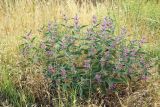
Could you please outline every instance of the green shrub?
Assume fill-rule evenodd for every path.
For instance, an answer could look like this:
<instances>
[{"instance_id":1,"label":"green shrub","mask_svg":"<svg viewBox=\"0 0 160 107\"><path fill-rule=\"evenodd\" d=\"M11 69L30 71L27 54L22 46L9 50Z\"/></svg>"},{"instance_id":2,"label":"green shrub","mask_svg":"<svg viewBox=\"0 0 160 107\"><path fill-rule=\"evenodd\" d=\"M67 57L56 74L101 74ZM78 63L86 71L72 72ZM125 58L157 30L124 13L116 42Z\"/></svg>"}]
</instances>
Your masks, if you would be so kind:
<instances>
[{"instance_id":1,"label":"green shrub","mask_svg":"<svg viewBox=\"0 0 160 107\"><path fill-rule=\"evenodd\" d=\"M58 97L59 95L63 97L59 92L63 92L63 94L68 93L68 99L74 99L75 96L84 99L90 98L97 93L104 95L109 91L118 91L117 86L119 84L128 85L130 81L137 81L140 79L147 80L148 70L149 65L145 59L145 52L143 52L142 46L145 41L144 37L140 40L129 40L127 34L128 34L126 28L122 28L118 36L115 33L115 26L112 19L106 16L103 20L97 20L96 16L93 16L93 20L91 25L85 25L81 26L79 22L79 17L76 15L73 19L69 19L64 15L64 23L57 23L56 21L53 23L49 23L48 26L43 29L44 35L42 39L38 42L35 39L35 37L32 37L30 33L24 37L24 43L20 46L22 54L29 64L34 64L39 66L43 66L44 70L44 74L48 77L52 79L53 84L51 84L51 87L54 91L54 96ZM70 24L70 20L73 20L73 24ZM75 94L72 96L73 91Z\"/></svg>"}]
</instances>

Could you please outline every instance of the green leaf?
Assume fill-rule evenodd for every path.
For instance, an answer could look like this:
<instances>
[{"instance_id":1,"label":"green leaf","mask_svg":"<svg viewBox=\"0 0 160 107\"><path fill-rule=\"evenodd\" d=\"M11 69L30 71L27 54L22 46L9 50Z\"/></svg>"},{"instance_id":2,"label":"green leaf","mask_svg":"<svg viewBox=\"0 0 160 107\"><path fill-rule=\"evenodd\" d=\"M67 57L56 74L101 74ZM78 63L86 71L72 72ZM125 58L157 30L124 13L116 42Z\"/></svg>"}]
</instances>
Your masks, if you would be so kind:
<instances>
[{"instance_id":1,"label":"green leaf","mask_svg":"<svg viewBox=\"0 0 160 107\"><path fill-rule=\"evenodd\" d=\"M124 82L122 83L128 84L128 79L124 77L121 77L121 80Z\"/></svg>"},{"instance_id":2,"label":"green leaf","mask_svg":"<svg viewBox=\"0 0 160 107\"><path fill-rule=\"evenodd\" d=\"M89 25L84 25L79 28L81 29L88 26Z\"/></svg>"},{"instance_id":3,"label":"green leaf","mask_svg":"<svg viewBox=\"0 0 160 107\"><path fill-rule=\"evenodd\" d=\"M33 37L31 40L31 43L33 43L36 38L37 37Z\"/></svg>"},{"instance_id":4,"label":"green leaf","mask_svg":"<svg viewBox=\"0 0 160 107\"><path fill-rule=\"evenodd\" d=\"M76 69L84 69L84 67L76 67Z\"/></svg>"},{"instance_id":5,"label":"green leaf","mask_svg":"<svg viewBox=\"0 0 160 107\"><path fill-rule=\"evenodd\" d=\"M112 78L111 77L111 82L114 83L123 83L123 80L122 79Z\"/></svg>"}]
</instances>

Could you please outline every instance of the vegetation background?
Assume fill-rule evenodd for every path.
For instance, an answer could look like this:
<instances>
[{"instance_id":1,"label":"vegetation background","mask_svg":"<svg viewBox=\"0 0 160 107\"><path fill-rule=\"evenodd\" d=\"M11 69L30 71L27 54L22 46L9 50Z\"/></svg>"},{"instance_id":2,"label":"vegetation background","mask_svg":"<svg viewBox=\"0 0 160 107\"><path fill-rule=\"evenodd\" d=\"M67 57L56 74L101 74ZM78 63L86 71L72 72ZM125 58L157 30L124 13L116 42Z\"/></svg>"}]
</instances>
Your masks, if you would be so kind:
<instances>
[{"instance_id":1,"label":"vegetation background","mask_svg":"<svg viewBox=\"0 0 160 107\"><path fill-rule=\"evenodd\" d=\"M36 104L36 97L42 98L47 93L49 99L49 92L48 94L49 84L49 80L46 80L43 75L40 68L35 68L33 67L23 70L18 65L20 61L19 52L18 47L21 42L21 36L22 36L31 30L34 35L41 36L38 30L51 21L54 21L54 19L61 19L64 13L69 17L74 17L76 13L79 15L82 24L87 24L91 22L91 17L96 14L100 20L105 16L111 16L115 20L117 28L122 26L126 26L127 30L133 35L139 35L137 36L131 36L131 38L138 38L142 35L146 37L148 42L145 48L149 55L154 59L155 65L150 71L152 75L145 83L141 83L137 88L136 92L131 95L119 100L122 106L133 107L137 107L140 103L139 107L148 107L149 104L156 107L160 107L160 82L158 72L160 73L160 9L160 0L101 0L97 1L91 0L1 0L0 3L0 106L17 106L21 107L25 105L30 106ZM23 78L28 78L23 82ZM94 106L90 104L86 106Z\"/></svg>"}]
</instances>

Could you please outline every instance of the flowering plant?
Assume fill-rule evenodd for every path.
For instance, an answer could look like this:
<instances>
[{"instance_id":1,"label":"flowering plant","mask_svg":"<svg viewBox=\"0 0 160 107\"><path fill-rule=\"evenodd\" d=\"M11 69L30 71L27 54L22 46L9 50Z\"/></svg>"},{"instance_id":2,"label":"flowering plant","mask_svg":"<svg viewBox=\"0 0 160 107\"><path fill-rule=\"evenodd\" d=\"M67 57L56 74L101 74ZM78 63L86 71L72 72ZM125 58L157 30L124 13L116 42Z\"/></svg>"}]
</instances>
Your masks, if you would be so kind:
<instances>
[{"instance_id":1,"label":"flowering plant","mask_svg":"<svg viewBox=\"0 0 160 107\"><path fill-rule=\"evenodd\" d=\"M148 67L145 61L145 54L143 51L142 46L144 42L144 39L140 40L128 40L127 29L122 28L118 36L115 33L115 26L112 19L106 16L102 21L98 21L97 17L93 16L92 25L80 25L79 17L76 15L73 19L73 24L71 25L68 23L69 19L64 14L64 23L58 23L56 22L48 25L48 27L44 28L44 35L42 40L37 43L33 37L29 39L28 35L24 38L25 42L21 45L21 49L24 57L33 64L35 64L43 66L45 75L53 80L52 88L56 90L59 86L61 90L67 90L76 89L79 96L82 97L87 96L89 97L100 88L101 93L105 93L109 90L116 91L117 84L121 84L128 85L130 81L136 81L146 78L148 74Z\"/></svg>"}]
</instances>

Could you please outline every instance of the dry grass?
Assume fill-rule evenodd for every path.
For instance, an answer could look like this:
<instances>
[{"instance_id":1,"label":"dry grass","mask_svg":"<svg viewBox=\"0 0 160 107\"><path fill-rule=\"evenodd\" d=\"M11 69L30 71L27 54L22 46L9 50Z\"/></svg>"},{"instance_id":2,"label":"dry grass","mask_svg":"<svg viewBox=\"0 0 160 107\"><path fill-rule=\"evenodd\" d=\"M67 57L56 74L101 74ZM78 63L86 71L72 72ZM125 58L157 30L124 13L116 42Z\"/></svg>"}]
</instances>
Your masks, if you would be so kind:
<instances>
[{"instance_id":1,"label":"dry grass","mask_svg":"<svg viewBox=\"0 0 160 107\"><path fill-rule=\"evenodd\" d=\"M160 80L159 82L160 76L158 75L157 68L158 67L156 67L152 69L151 72L152 74L150 78L145 82L143 81L138 88L138 90L137 90L123 100L124 104L125 105L127 106L125 107L160 107L160 89L159 91L160 85L159 86L160 82Z\"/></svg>"}]
</instances>

